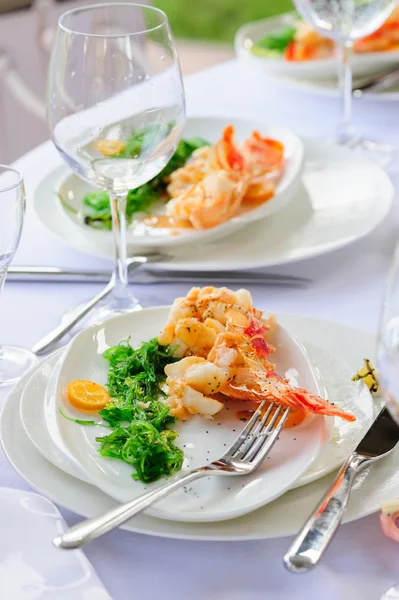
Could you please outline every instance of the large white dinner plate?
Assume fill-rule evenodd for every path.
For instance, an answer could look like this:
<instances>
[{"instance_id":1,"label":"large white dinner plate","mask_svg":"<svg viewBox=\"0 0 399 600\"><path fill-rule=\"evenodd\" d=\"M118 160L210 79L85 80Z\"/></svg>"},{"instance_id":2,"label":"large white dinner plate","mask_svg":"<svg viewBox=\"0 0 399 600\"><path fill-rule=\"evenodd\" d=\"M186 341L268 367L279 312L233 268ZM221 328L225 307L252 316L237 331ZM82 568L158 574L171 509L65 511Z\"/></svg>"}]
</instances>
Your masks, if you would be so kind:
<instances>
[{"instance_id":1,"label":"large white dinner plate","mask_svg":"<svg viewBox=\"0 0 399 600\"><path fill-rule=\"evenodd\" d=\"M235 46L238 57L248 65L255 68L260 76L285 77L308 80L310 81L331 79L337 85L338 62L336 57L332 58L304 61L287 61L282 58L259 57L253 54L251 48L265 36L278 32L282 29L293 24L296 20L295 13L287 13L279 16L248 23L241 27L238 31L235 38ZM353 53L350 60L354 76L360 77L376 73L380 73L386 69L392 68L399 63L399 50L395 51L360 53ZM390 96L389 91L382 94L374 94L373 96Z\"/></svg>"},{"instance_id":2,"label":"large white dinner plate","mask_svg":"<svg viewBox=\"0 0 399 600\"><path fill-rule=\"evenodd\" d=\"M318 141L306 140L305 145L305 166L302 185L292 202L282 210L266 219L250 225L221 240L204 244L184 246L184 251L176 247L173 261L158 264L153 268L197 271L239 269L263 267L303 260L335 250L366 236L384 219L390 210L394 193L394 188L387 174L378 166L347 149ZM37 215L45 227L62 242L86 253L112 259L114 255L112 244L96 244L79 228L67 222L53 196L53 190L64 167L47 175L36 189L34 195L34 205Z\"/></svg>"},{"instance_id":3,"label":"large white dinner plate","mask_svg":"<svg viewBox=\"0 0 399 600\"><path fill-rule=\"evenodd\" d=\"M236 519L211 523L183 523L166 521L141 514L124 525L125 529L140 533L171 538L220 541L229 541L272 538L295 534L313 509L333 479L330 475L298 489L292 490L266 506L252 513ZM116 502L94 487L64 473L48 462L36 449L27 436L19 416L21 395L31 375L27 374L10 393L4 405L0 422L0 438L5 452L10 462L26 481L41 493L47 496L55 502L85 517L92 517L115 506ZM374 337L365 332L335 323L310 318L285 315L283 324L296 336L308 344L317 345L321 338L333 354L339 354L354 372L359 366L359 357L367 356L372 358L374 353ZM399 449L367 470L356 481L343 522L355 520L378 510L381 502L399 496Z\"/></svg>"},{"instance_id":4,"label":"large white dinner plate","mask_svg":"<svg viewBox=\"0 0 399 600\"><path fill-rule=\"evenodd\" d=\"M285 128L261 122L241 119L225 120L227 119L198 117L187 119L182 136L184 138L201 137L213 144L220 139L223 129L233 123L237 141L240 145L255 130L260 131L262 135L276 139L284 143L284 170L273 197L262 205L215 227L201 230L191 229L173 229L148 227L139 220L134 221L127 229L127 244L136 247L171 247L189 243L203 243L208 240L221 238L239 229L252 222L276 213L290 202L300 186L303 157L303 146L298 137ZM73 174L69 169L65 169L59 181L56 182L53 192L53 201L58 204L59 218L65 225L76 229L95 245L112 244L113 236L112 231L104 231L91 228L84 224L81 212L84 195L97 189ZM149 211L156 213L165 211L162 203ZM63 205L61 199L74 211L66 210Z\"/></svg>"},{"instance_id":5,"label":"large white dinner plate","mask_svg":"<svg viewBox=\"0 0 399 600\"><path fill-rule=\"evenodd\" d=\"M357 415L357 421L350 423L335 417L333 434L327 446L302 476L290 487L298 487L309 483L329 473L341 465L364 434L371 422L374 414L374 402L365 386L350 381L352 373L351 367L339 358L330 353L337 349L331 348L316 347L310 344L305 344L307 353L313 362L319 381L319 386L324 388L323 396L338 404L343 409ZM22 394L20 405L20 414L23 425L28 437L43 456L58 468L84 481L86 477L73 459L69 458L59 447L60 439L54 441L50 435L45 420L46 402L48 407L55 404L54 397L62 350L53 354L51 358L43 362L35 369ZM284 321L284 315L279 319Z\"/></svg>"},{"instance_id":6,"label":"large white dinner plate","mask_svg":"<svg viewBox=\"0 0 399 600\"><path fill-rule=\"evenodd\" d=\"M62 442L60 449L75 461L86 472L87 480L115 499L124 502L139 496L146 490L162 485L162 481L147 485L132 480L132 467L124 462L99 456L96 437L110 433L105 427L84 427L66 419L58 410L74 418L86 418L85 414L74 409L67 400L67 386L73 379L88 379L104 385L107 381L109 364L103 357L103 351L129 337L133 347L158 335L167 321L170 307L146 309L119 316L84 330L73 339L61 359L55 394L46 408L46 422L51 436L56 442L59 434ZM333 419L321 416L310 415L296 428L284 429L268 458L256 472L243 478L204 478L179 491L150 509L149 514L164 518L188 521L214 521L239 516L270 502L290 488L311 465L331 438ZM249 405L244 402L232 401L212 421L196 415L174 425L179 434L177 443L184 451L185 458L182 470L174 478L219 458L235 440L244 425L239 419L238 413ZM277 372L291 379L295 384L321 396L326 394L321 380L301 344L282 327L278 327L274 335L273 344L277 349L273 356Z\"/></svg>"}]
</instances>

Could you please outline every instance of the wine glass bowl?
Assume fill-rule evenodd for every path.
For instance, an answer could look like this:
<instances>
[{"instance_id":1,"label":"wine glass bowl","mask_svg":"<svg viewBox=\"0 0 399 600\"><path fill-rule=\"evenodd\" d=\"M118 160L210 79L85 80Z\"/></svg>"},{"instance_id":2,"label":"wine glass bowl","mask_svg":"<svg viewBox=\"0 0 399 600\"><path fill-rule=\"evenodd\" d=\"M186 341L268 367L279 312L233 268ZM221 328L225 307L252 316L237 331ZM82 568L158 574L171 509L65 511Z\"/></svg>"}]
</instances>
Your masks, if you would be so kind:
<instances>
[{"instance_id":1,"label":"wine glass bowl","mask_svg":"<svg viewBox=\"0 0 399 600\"><path fill-rule=\"evenodd\" d=\"M377 30L386 20L396 4L396 0L365 0L361 2L354 0L295 0L298 11L305 20L311 23L320 34L339 43L357 40L370 34Z\"/></svg>"},{"instance_id":2,"label":"wine glass bowl","mask_svg":"<svg viewBox=\"0 0 399 600\"><path fill-rule=\"evenodd\" d=\"M350 56L354 41L370 34L377 30L386 20L396 5L396 0L293 0L300 15L315 29L322 35L335 41L337 45L339 64L339 78L341 94L342 112L342 119L336 130L334 141L339 144L360 148L373 159L385 166L392 160L395 149L389 145L363 139L356 131L352 122L352 72L350 64Z\"/></svg>"},{"instance_id":3,"label":"wine glass bowl","mask_svg":"<svg viewBox=\"0 0 399 600\"><path fill-rule=\"evenodd\" d=\"M22 176L18 171L4 165L0 165L0 208L1 212L0 235L0 273L3 273L3 277L0 276L0 291L4 282L6 270L14 255L18 246L21 234L26 202L24 187Z\"/></svg>"},{"instance_id":4,"label":"wine glass bowl","mask_svg":"<svg viewBox=\"0 0 399 600\"><path fill-rule=\"evenodd\" d=\"M26 203L25 198L25 191L22 176L16 169L0 164L0 209L1 213L0 226L0 293L4 284L8 267L13 258L18 246L21 236ZM25 349L13 346L6 346L0 345L0 386L15 383L30 367L34 365L37 359L31 352Z\"/></svg>"},{"instance_id":5,"label":"wine glass bowl","mask_svg":"<svg viewBox=\"0 0 399 600\"><path fill-rule=\"evenodd\" d=\"M65 161L75 173L90 183L108 192L110 196L116 256L116 274L117 282L110 312L119 312L133 307L138 303L127 291L126 252L126 196L129 190L139 187L157 175L170 160L178 144L185 121L185 100L180 68L173 39L166 15L160 10L149 6L127 3L113 3L87 6L69 11L60 18L50 62L47 96L48 120L54 144Z\"/></svg>"}]
</instances>

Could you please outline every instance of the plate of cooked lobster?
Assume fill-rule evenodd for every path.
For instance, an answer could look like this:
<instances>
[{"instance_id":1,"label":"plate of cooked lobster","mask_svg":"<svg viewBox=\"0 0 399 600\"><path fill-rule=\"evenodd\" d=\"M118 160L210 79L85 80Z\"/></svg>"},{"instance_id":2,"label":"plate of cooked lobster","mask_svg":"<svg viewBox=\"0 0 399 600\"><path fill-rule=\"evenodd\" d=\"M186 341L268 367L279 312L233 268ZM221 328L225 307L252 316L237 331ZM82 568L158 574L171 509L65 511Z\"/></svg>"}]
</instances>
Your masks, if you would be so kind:
<instances>
[{"instance_id":1,"label":"plate of cooked lobster","mask_svg":"<svg viewBox=\"0 0 399 600\"><path fill-rule=\"evenodd\" d=\"M170 164L156 179L127 194L126 215L128 223L127 252L131 256L155 246L174 254L171 260L157 263L153 268L197 271L228 270L263 267L303 260L340 248L370 233L389 213L394 193L393 186L387 174L377 165L348 149L322 140L300 139L287 129L264 122L237 118L196 117L187 119L182 139ZM43 176L33 192L33 209L39 221L49 233L65 244L88 254L110 259L115 254L108 192L94 189L48 155Z\"/></svg>"},{"instance_id":2,"label":"plate of cooked lobster","mask_svg":"<svg viewBox=\"0 0 399 600\"><path fill-rule=\"evenodd\" d=\"M285 128L263 124L260 128L258 122L242 121L233 124L229 120L199 119L188 119L182 137L170 162L154 179L136 189L128 191L126 213L128 223L127 242L140 246L173 246L223 237L257 220L270 216L285 207L293 198L300 184L303 159L303 147L299 138ZM97 244L112 239L112 223L108 192L97 189L70 172L64 172L56 183L54 189L63 218ZM103 140L97 144L99 151L117 157L124 149L124 141ZM136 139L140 143L142 131L132 131L126 145Z\"/></svg>"},{"instance_id":3,"label":"plate of cooked lobster","mask_svg":"<svg viewBox=\"0 0 399 600\"><path fill-rule=\"evenodd\" d=\"M294 13L286 13L279 16L248 23L241 27L236 34L235 46L238 57L267 76L283 78L295 78L307 80L319 80L336 79L338 72L338 50L334 41L325 37ZM395 8L380 28L371 34L354 42L352 54L350 58L353 73L355 77L363 77L395 68L399 58L399 8ZM389 97L389 92L379 95Z\"/></svg>"},{"instance_id":4,"label":"plate of cooked lobster","mask_svg":"<svg viewBox=\"0 0 399 600\"><path fill-rule=\"evenodd\" d=\"M208 522L235 518L268 504L288 490L318 479L339 465L348 449L367 427L373 415L373 402L366 385L352 383L345 368L328 359L329 371L344 373L343 382L332 389L302 343L281 322L284 318L256 308L249 291L209 287L193 288L183 298L176 298L172 306L145 309L120 316L82 331L58 357L43 389L43 372L38 370L21 402L21 418L29 437L45 459L78 480L89 483L116 500L124 502L160 485L167 478L176 478L193 469L208 464L219 457L237 437L262 401L291 409L288 418L271 453L256 472L243 478L197 481L148 511L151 515L173 521Z\"/></svg>"}]
</instances>

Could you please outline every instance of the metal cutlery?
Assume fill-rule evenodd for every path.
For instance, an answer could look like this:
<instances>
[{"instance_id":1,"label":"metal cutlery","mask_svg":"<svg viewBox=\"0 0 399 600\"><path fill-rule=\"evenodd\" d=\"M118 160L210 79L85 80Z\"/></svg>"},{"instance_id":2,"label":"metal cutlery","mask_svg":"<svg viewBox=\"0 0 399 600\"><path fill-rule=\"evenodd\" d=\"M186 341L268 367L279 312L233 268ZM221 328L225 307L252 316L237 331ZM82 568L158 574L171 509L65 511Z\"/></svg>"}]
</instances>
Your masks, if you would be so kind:
<instances>
[{"instance_id":1,"label":"metal cutlery","mask_svg":"<svg viewBox=\"0 0 399 600\"><path fill-rule=\"evenodd\" d=\"M386 408L383 408L359 444L339 472L332 485L305 524L284 556L284 564L292 573L305 572L317 565L334 536L340 524L349 499L352 486L358 473L378 460L388 455L395 447L399 440L399 427Z\"/></svg>"},{"instance_id":2,"label":"metal cutlery","mask_svg":"<svg viewBox=\"0 0 399 600\"><path fill-rule=\"evenodd\" d=\"M110 294L115 286L116 278L114 273L112 273L109 283L90 301L76 312L72 318L67 322L58 326L48 334L47 334L32 347L32 352L39 355L46 353L74 327L79 322L90 313L95 306ZM128 260L128 271L129 273L144 264L168 259L168 256L160 253L154 253L146 256L137 256Z\"/></svg>"},{"instance_id":3,"label":"metal cutlery","mask_svg":"<svg viewBox=\"0 0 399 600\"><path fill-rule=\"evenodd\" d=\"M366 92L378 91L382 91L390 88L399 83L399 70L397 67L395 70L377 75L362 78L353 86L352 90L354 97L360 97Z\"/></svg>"},{"instance_id":4,"label":"metal cutlery","mask_svg":"<svg viewBox=\"0 0 399 600\"><path fill-rule=\"evenodd\" d=\"M273 402L265 411L266 400L257 409L236 440L222 457L205 466L194 470L182 477L126 503L115 508L100 516L82 521L54 539L53 543L57 548L70 549L78 548L109 532L137 514L188 483L202 477L212 475L233 476L250 474L259 467L271 450L290 412L290 408L277 407Z\"/></svg>"},{"instance_id":5,"label":"metal cutlery","mask_svg":"<svg viewBox=\"0 0 399 600\"><path fill-rule=\"evenodd\" d=\"M202 281L216 281L220 283L262 284L299 286L311 283L309 279L290 275L244 271L208 271L194 272L167 270L157 271L145 268L137 272L131 281L138 285L145 284L176 283L180 282L195 283ZM56 267L26 266L11 266L8 271L8 281L35 282L53 282L57 283L66 282L74 283L83 282L103 283L110 281L111 273L106 271L98 270L91 270L83 271L64 269ZM130 268L131 273L136 268Z\"/></svg>"}]
</instances>

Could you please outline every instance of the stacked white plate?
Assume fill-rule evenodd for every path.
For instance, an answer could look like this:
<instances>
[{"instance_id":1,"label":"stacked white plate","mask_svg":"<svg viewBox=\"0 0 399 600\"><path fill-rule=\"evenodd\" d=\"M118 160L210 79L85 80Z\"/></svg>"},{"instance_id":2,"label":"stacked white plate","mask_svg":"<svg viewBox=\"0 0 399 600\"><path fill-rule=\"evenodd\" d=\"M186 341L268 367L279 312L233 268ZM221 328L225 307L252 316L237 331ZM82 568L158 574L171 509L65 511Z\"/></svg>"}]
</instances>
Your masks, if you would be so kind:
<instances>
[{"instance_id":1,"label":"stacked white plate","mask_svg":"<svg viewBox=\"0 0 399 600\"><path fill-rule=\"evenodd\" d=\"M342 326L306 317L276 315L281 326L275 339L277 369L314 393L320 394L358 417L354 423L320 416L309 416L297 427L285 430L260 470L251 476L229 480L215 478L200 481L189 490L178 492L126 524L129 530L155 535L184 538L225 540L275 537L295 533L324 491L335 469L342 463L369 427L378 408L363 382L351 382L351 376L360 366L363 356L372 356L373 341L370 335ZM65 391L69 380L84 378L105 384L108 364L102 356L105 349L130 336L134 347L158 334L167 319L168 308L161 307L128 314L87 329L74 338L67 348L48 357L19 383L9 395L1 415L0 434L4 450L11 463L32 486L58 503L84 516L92 516L109 508L117 501L123 501L141 494L149 487L131 479L132 468L121 461L100 456L95 436L110 432L101 426L86 427L65 418L59 411L60 406L64 415L83 419L92 418L74 410L66 399ZM242 406L231 402L212 422L197 416L176 425L179 435L178 442L186 455L181 474L218 457L237 436L243 426L236 413ZM357 481L346 517L351 520L377 510L381 501L399 493L399 476L396 468L398 451L374 466Z\"/></svg>"},{"instance_id":2,"label":"stacked white plate","mask_svg":"<svg viewBox=\"0 0 399 600\"><path fill-rule=\"evenodd\" d=\"M350 150L320 141L301 140L288 130L263 122L237 119L231 120L212 118L189 118L183 133L184 138L199 136L214 143L228 124L233 123L240 143L255 130L283 141L285 148L285 163L284 174L272 199L256 209L211 229L180 231L180 235L172 235L164 230L137 229L128 231L128 250L130 254L137 253L140 249L161 248L174 255L171 261L151 266L155 269L169 269L191 271L229 270L272 266L306 259L332 251L355 241L370 233L389 213L394 193L392 183L381 168ZM112 232L95 230L84 224L81 217L82 197L93 188L63 167L48 171L33 193L33 205L36 214L43 226L60 241L85 253L113 259L113 243ZM69 212L60 200L60 195L77 213Z\"/></svg>"}]
</instances>

